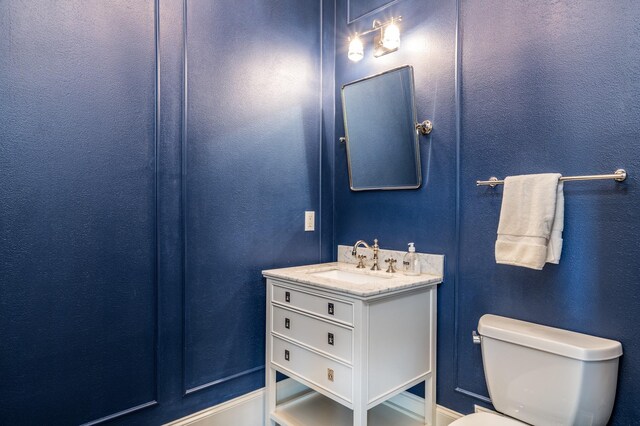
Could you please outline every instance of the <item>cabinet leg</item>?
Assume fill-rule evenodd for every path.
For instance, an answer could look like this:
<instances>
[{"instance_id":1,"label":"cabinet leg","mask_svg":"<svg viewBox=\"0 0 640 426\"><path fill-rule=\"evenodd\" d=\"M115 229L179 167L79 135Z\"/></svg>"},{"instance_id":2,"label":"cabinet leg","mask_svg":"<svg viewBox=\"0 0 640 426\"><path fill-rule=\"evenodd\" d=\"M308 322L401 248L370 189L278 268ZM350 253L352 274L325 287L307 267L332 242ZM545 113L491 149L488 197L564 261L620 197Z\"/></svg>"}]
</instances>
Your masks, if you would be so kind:
<instances>
[{"instance_id":1,"label":"cabinet leg","mask_svg":"<svg viewBox=\"0 0 640 426\"><path fill-rule=\"evenodd\" d=\"M367 426L367 410L365 405L364 407L354 408L353 413L353 425L356 426Z\"/></svg>"},{"instance_id":2,"label":"cabinet leg","mask_svg":"<svg viewBox=\"0 0 640 426\"><path fill-rule=\"evenodd\" d=\"M276 426L275 422L271 420L270 416L271 412L275 411L276 405L277 392L276 383L276 371L267 364L265 371L265 415L264 422L265 426Z\"/></svg>"},{"instance_id":3,"label":"cabinet leg","mask_svg":"<svg viewBox=\"0 0 640 426\"><path fill-rule=\"evenodd\" d=\"M424 423L425 425L434 426L436 425L436 401L434 400L435 392L435 380L433 376L432 376L425 380L425 416Z\"/></svg>"}]
</instances>

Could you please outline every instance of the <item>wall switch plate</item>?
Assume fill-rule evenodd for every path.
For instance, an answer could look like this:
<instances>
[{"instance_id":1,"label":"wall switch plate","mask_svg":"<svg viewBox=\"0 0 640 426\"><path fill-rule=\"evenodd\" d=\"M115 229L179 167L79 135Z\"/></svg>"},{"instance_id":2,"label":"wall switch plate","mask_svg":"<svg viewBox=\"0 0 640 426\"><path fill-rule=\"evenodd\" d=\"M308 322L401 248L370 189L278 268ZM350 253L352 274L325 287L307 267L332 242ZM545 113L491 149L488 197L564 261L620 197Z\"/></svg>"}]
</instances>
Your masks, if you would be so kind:
<instances>
[{"instance_id":1,"label":"wall switch plate","mask_svg":"<svg viewBox=\"0 0 640 426\"><path fill-rule=\"evenodd\" d=\"M305 223L304 230L307 231L314 231L315 229L315 211L305 211Z\"/></svg>"}]
</instances>

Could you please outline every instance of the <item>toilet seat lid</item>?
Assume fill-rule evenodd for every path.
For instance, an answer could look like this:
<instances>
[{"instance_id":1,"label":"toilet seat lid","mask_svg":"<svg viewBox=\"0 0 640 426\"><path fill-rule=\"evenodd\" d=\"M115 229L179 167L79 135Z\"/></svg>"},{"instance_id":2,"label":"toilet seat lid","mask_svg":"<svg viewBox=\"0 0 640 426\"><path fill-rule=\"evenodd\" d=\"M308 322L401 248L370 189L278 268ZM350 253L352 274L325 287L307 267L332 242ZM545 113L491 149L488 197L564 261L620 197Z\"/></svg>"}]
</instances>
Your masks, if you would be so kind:
<instances>
[{"instance_id":1,"label":"toilet seat lid","mask_svg":"<svg viewBox=\"0 0 640 426\"><path fill-rule=\"evenodd\" d=\"M497 414L482 412L475 413L465 416L451 423L450 426L525 426L526 424L511 418Z\"/></svg>"}]
</instances>

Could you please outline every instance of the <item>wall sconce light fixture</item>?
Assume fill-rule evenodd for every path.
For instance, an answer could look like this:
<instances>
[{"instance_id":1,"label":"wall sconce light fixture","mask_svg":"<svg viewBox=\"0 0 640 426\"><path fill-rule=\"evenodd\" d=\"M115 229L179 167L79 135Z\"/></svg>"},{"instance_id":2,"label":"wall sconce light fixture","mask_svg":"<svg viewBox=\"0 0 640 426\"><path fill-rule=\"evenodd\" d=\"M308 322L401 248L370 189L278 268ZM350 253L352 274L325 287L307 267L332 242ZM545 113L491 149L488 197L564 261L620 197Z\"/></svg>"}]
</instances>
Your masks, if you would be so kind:
<instances>
[{"instance_id":1,"label":"wall sconce light fixture","mask_svg":"<svg viewBox=\"0 0 640 426\"><path fill-rule=\"evenodd\" d=\"M388 21L384 22L377 20L373 21L372 29L366 31L355 35L349 38L350 41L348 53L348 58L352 61L357 62L363 58L364 54L364 46L361 37L377 31L378 33L374 38L374 57L379 57L398 50L400 43L400 30L397 24L402 21L402 16L396 18L392 18Z\"/></svg>"}]
</instances>

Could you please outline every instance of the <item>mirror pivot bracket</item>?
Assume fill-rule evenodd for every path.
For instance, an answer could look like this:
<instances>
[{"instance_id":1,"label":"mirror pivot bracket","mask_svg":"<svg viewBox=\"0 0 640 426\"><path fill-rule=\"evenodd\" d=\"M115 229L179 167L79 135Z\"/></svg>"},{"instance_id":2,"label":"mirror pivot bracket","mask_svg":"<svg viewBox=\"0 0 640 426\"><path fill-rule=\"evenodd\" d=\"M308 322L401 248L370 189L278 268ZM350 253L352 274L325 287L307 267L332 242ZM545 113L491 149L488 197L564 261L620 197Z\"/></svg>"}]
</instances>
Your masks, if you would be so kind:
<instances>
[{"instance_id":1,"label":"mirror pivot bracket","mask_svg":"<svg viewBox=\"0 0 640 426\"><path fill-rule=\"evenodd\" d=\"M429 120L425 120L421 123L416 123L415 127L418 132L423 135L429 135L433 129L433 125L431 121Z\"/></svg>"}]
</instances>

